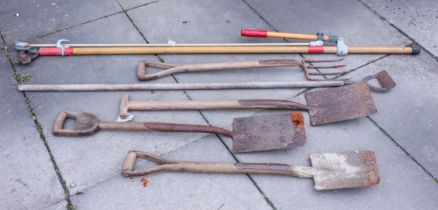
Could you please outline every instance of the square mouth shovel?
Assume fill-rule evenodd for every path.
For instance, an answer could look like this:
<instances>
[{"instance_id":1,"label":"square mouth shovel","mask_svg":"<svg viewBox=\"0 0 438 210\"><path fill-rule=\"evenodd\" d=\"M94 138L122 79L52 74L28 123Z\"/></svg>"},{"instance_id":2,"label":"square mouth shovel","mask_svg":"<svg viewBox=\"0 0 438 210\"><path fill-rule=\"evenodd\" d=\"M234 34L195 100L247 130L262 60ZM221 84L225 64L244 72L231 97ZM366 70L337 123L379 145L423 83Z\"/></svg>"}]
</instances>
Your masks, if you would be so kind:
<instances>
[{"instance_id":1,"label":"square mouth shovel","mask_svg":"<svg viewBox=\"0 0 438 210\"><path fill-rule=\"evenodd\" d=\"M153 122L101 122L97 116L89 113L77 112L62 112L56 117L52 131L55 136L84 136L91 135L100 130L114 130L170 132L184 132L213 133L227 136L233 138L233 153L239 153L261 151L280 149L285 149L303 145L306 143L306 139L303 116L301 112L284 113L256 116L236 118L233 121L233 131L218 127L203 125L182 124ZM73 128L65 128L64 125L68 118L75 121Z\"/></svg>"},{"instance_id":2,"label":"square mouth shovel","mask_svg":"<svg viewBox=\"0 0 438 210\"><path fill-rule=\"evenodd\" d=\"M312 167L273 163L221 163L193 162L169 160L163 159L148 153L137 151L130 151L125 158L122 170L122 175L128 177L142 176L162 171L177 172L214 173L255 174L270 174L290 176L305 178L313 178L316 190L327 190L366 187L379 184L380 180L375 154L371 151L361 150L363 151L357 151L333 153L315 153L310 155ZM156 166L141 171L134 170L134 166L137 158L141 158L149 160L157 164Z\"/></svg>"}]
</instances>

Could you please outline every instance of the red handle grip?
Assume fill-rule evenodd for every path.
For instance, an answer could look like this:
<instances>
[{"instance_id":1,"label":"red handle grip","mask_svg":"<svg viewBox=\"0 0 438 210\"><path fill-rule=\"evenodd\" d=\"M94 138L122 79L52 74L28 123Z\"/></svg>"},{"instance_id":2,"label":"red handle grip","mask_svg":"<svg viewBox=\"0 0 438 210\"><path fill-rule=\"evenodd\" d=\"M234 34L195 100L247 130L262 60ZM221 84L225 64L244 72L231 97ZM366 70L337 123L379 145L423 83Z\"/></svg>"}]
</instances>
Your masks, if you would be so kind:
<instances>
[{"instance_id":1,"label":"red handle grip","mask_svg":"<svg viewBox=\"0 0 438 210\"><path fill-rule=\"evenodd\" d=\"M267 36L267 32L266 30L262 30L246 29L242 29L241 32L241 36L252 37L261 37L266 38Z\"/></svg>"},{"instance_id":2,"label":"red handle grip","mask_svg":"<svg viewBox=\"0 0 438 210\"><path fill-rule=\"evenodd\" d=\"M57 56L62 55L62 51L61 48L39 48L39 55L42 56ZM73 55L73 48L64 48L64 55Z\"/></svg>"}]
</instances>

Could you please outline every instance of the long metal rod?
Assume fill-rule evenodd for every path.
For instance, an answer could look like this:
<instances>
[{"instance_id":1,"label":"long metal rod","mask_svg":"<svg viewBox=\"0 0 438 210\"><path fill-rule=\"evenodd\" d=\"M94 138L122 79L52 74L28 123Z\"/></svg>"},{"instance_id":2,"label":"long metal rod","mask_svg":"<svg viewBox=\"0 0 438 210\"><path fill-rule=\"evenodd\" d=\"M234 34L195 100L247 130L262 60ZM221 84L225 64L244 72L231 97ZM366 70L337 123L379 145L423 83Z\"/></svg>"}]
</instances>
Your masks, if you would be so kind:
<instances>
[{"instance_id":1,"label":"long metal rod","mask_svg":"<svg viewBox=\"0 0 438 210\"><path fill-rule=\"evenodd\" d=\"M209 90L232 89L263 89L286 88L299 88L322 87L331 87L342 86L346 84L345 81L338 80L336 81L313 81L291 82L259 82L237 83L199 83L177 84L44 84L22 85L17 86L19 91L51 92L88 91L136 91L159 90Z\"/></svg>"}]
</instances>

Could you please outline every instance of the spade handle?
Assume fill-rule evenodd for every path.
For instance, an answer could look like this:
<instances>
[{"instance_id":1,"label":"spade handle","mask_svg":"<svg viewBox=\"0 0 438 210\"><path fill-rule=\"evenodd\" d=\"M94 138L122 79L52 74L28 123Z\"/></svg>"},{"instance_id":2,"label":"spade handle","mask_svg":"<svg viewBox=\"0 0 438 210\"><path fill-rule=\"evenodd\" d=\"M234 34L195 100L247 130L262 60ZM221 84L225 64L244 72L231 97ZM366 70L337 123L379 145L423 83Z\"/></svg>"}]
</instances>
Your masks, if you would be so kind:
<instances>
[{"instance_id":1,"label":"spade handle","mask_svg":"<svg viewBox=\"0 0 438 210\"><path fill-rule=\"evenodd\" d=\"M210 63L200 64L176 65L170 64L166 64L155 62L149 62L141 61L138 63L137 70L138 80L151 80L155 79L175 73L188 72L212 71L216 71L238 69L251 69L271 67L294 66L301 66L304 64L300 61L289 59L278 59L276 60L257 60L253 61L231 62ZM162 70L157 72L146 74L146 67L154 67Z\"/></svg>"},{"instance_id":2,"label":"spade handle","mask_svg":"<svg viewBox=\"0 0 438 210\"><path fill-rule=\"evenodd\" d=\"M170 132L188 132L207 133L211 133L220 134L232 137L233 135L231 131L221 128L212 126L204 125L182 124L171 123L151 122L99 122L99 128L105 130L118 130L141 131L147 131Z\"/></svg>"},{"instance_id":3,"label":"spade handle","mask_svg":"<svg viewBox=\"0 0 438 210\"><path fill-rule=\"evenodd\" d=\"M225 173L248 174L248 173L255 174L271 174L311 178L313 177L313 169L310 167L294 166L286 164L270 163L219 163L197 162L174 161L163 159L147 153L138 151L130 151L127 155L124 162L122 170L122 174L127 177L142 176L162 171L177 172L215 173ZM133 170L137 158L143 158L151 161L157 164L156 166L140 171Z\"/></svg>"},{"instance_id":4,"label":"spade handle","mask_svg":"<svg viewBox=\"0 0 438 210\"><path fill-rule=\"evenodd\" d=\"M129 101L129 94L124 94L121 98L119 113L120 117L124 119L128 117L129 115L128 111L139 111L162 110L214 110L237 109L263 109L304 110L308 110L307 106L302 104L297 103L292 101L283 100L261 99L252 99L232 101L233 100L222 100L182 101Z\"/></svg>"}]
</instances>

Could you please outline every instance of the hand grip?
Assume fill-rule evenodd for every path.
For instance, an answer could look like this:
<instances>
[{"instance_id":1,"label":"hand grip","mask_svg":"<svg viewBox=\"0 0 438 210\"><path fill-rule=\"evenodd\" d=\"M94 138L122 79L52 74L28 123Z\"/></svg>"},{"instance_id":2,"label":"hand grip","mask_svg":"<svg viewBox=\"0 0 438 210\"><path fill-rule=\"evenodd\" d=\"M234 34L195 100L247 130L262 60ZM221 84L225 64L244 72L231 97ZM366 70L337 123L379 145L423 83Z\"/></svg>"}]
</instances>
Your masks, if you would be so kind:
<instances>
[{"instance_id":1,"label":"hand grip","mask_svg":"<svg viewBox=\"0 0 438 210\"><path fill-rule=\"evenodd\" d=\"M262 30L246 29L242 29L241 32L241 36L250 37L255 37L266 38L267 36L267 32L266 30Z\"/></svg>"},{"instance_id":2,"label":"hand grip","mask_svg":"<svg viewBox=\"0 0 438 210\"><path fill-rule=\"evenodd\" d=\"M135 162L137 158L137 153L134 151L129 151L126 157L125 158L122 169L122 175L125 176L129 177L131 173L133 170Z\"/></svg>"},{"instance_id":3,"label":"hand grip","mask_svg":"<svg viewBox=\"0 0 438 210\"><path fill-rule=\"evenodd\" d=\"M148 74L146 72L146 67L152 67L164 70L174 67L176 67L176 65L170 64L161 63L157 62L153 62L139 61L137 67L137 75L138 79L142 81L147 80L152 80L171 74L164 71Z\"/></svg>"},{"instance_id":4,"label":"hand grip","mask_svg":"<svg viewBox=\"0 0 438 210\"><path fill-rule=\"evenodd\" d=\"M162 170L160 165L168 164L177 163L177 161L171 161L164 159L158 157L148 153L137 151L129 151L123 163L122 171L122 175L128 177L136 176L140 176L148 174ZM143 171L135 171L134 168L137 158L141 158L149 160L157 164L158 166L153 167Z\"/></svg>"},{"instance_id":5,"label":"hand grip","mask_svg":"<svg viewBox=\"0 0 438 210\"><path fill-rule=\"evenodd\" d=\"M95 116L91 114L87 113L69 112L60 112L55 119L52 131L53 135L58 136L84 136L93 134L99 129L98 124L99 126L99 119ZM74 129L65 129L64 126L66 119L73 119L77 122Z\"/></svg>"}]
</instances>

